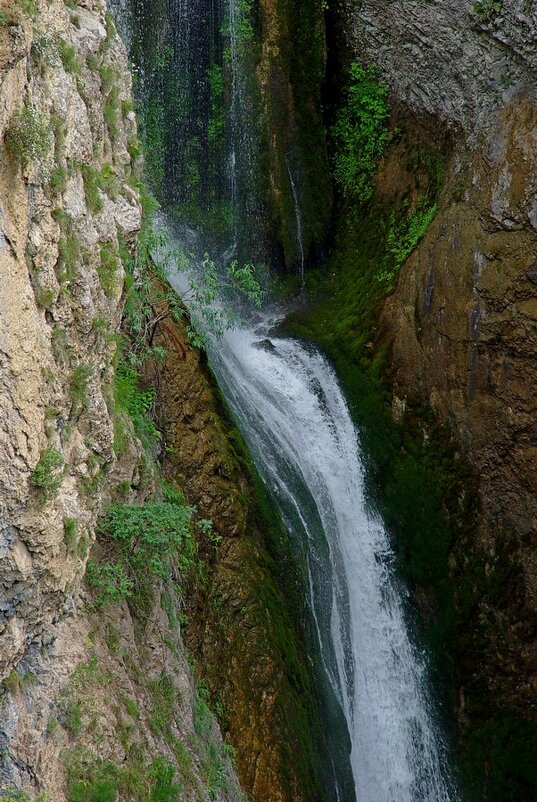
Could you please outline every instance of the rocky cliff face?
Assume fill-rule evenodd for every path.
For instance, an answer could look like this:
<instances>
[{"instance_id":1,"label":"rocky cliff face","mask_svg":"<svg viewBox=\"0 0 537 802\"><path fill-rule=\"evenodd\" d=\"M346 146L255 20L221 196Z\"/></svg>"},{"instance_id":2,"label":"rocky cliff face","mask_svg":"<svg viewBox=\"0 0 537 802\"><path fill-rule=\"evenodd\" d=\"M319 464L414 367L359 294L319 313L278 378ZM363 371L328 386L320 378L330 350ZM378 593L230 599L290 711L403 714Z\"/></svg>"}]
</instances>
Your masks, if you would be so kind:
<instances>
[{"instance_id":1,"label":"rocky cliff face","mask_svg":"<svg viewBox=\"0 0 537 802\"><path fill-rule=\"evenodd\" d=\"M105 397L112 351L101 324L117 330L121 318L122 271L118 257L119 237L128 242L138 230L141 215L137 195L129 184L130 158L127 148L135 133L134 116L124 110L130 98L130 80L124 51L97 4L71 10L61 2L35 5L12 3L3 6L0 31L0 117L1 145L0 189L1 323L2 327L0 473L2 568L0 572L2 645L0 653L0 673L5 677L29 647L46 643L48 626L63 613L74 610L97 513L105 495L93 479L114 469L113 425ZM68 521L76 521L76 535L67 540Z\"/></svg>"},{"instance_id":2,"label":"rocky cliff face","mask_svg":"<svg viewBox=\"0 0 537 802\"><path fill-rule=\"evenodd\" d=\"M475 468L479 481L480 514L476 532L453 548L452 571L457 578L459 614L467 616L464 636L459 643L459 719L463 728L482 724L492 712L530 722L536 695L537 531L535 425L537 322L536 258L537 248L537 96L535 92L537 16L535 5L514 0L478 4L456 0L429 3L364 0L359 11L346 6L348 45L355 58L376 65L391 89L395 108L394 123L424 139L452 142L445 154L446 178L437 213L426 235L404 265L394 291L383 308L382 327L393 353L394 408L399 418L407 403L425 400L454 433L459 446ZM396 148L386 157L377 180L377 198L393 200L409 186L401 171ZM498 722L490 730L490 744L500 739ZM524 799L533 794L523 782L517 791Z\"/></svg>"},{"instance_id":3,"label":"rocky cliff face","mask_svg":"<svg viewBox=\"0 0 537 802\"><path fill-rule=\"evenodd\" d=\"M182 640L177 611L181 605L174 582L155 587L153 602L134 611L125 604L94 614L85 606L92 600L82 582L90 549L94 546L97 516L112 498L142 502L155 492L154 479L129 420L113 406L113 363L124 303L123 256L134 247L142 215L131 156L136 146L136 123L131 100L131 81L124 49L103 4L90 0L74 3L14 0L0 6L0 681L0 796L19 799L50 798L56 802L102 798L154 798L153 793L169 794L165 798L238 800L243 797L203 689L197 688ZM114 447L119 423L123 448Z\"/></svg>"}]
</instances>

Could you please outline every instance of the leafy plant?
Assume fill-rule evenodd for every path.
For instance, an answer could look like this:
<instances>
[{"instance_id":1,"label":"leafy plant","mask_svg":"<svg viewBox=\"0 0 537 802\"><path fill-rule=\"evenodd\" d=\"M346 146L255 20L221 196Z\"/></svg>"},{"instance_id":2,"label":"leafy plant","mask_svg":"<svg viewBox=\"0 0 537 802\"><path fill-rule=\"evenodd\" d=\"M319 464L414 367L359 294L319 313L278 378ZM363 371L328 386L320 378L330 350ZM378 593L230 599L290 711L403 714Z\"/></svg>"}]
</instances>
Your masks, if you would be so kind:
<instances>
[{"instance_id":1,"label":"leafy plant","mask_svg":"<svg viewBox=\"0 0 537 802\"><path fill-rule=\"evenodd\" d=\"M86 411L88 407L89 401L88 391L89 381L93 372L92 366L84 364L80 364L73 370L69 384L69 392L72 403L72 415L76 416Z\"/></svg>"},{"instance_id":2,"label":"leafy plant","mask_svg":"<svg viewBox=\"0 0 537 802\"><path fill-rule=\"evenodd\" d=\"M160 438L160 434L151 417L151 411L153 407L156 395L155 391L151 387L142 391L139 387L139 376L135 367L128 363L119 350L114 380L114 403L116 412L124 412L131 418L135 432L147 449L151 449Z\"/></svg>"},{"instance_id":3,"label":"leafy plant","mask_svg":"<svg viewBox=\"0 0 537 802\"><path fill-rule=\"evenodd\" d=\"M90 587L96 592L96 606L100 607L124 601L132 596L133 590L133 581L128 575L122 563L113 564L111 563L99 563L94 560L90 560L87 565L86 574L86 578Z\"/></svg>"},{"instance_id":4,"label":"leafy plant","mask_svg":"<svg viewBox=\"0 0 537 802\"><path fill-rule=\"evenodd\" d=\"M57 495L63 481L64 467L64 459L62 454L55 447L47 447L42 454L38 463L30 475L30 480L33 486L41 491L46 499L54 498Z\"/></svg>"},{"instance_id":5,"label":"leafy plant","mask_svg":"<svg viewBox=\"0 0 537 802\"><path fill-rule=\"evenodd\" d=\"M388 87L378 82L374 70L366 69L355 63L350 68L350 82L345 102L337 113L331 132L334 144L334 176L344 195L350 196L363 203L369 200L373 194L372 181L378 162L385 152L389 140L388 129L389 106L388 101Z\"/></svg>"},{"instance_id":6,"label":"leafy plant","mask_svg":"<svg viewBox=\"0 0 537 802\"><path fill-rule=\"evenodd\" d=\"M63 66L66 72L72 74L79 74L81 70L74 48L61 38L59 38L57 42L58 53Z\"/></svg>"},{"instance_id":7,"label":"leafy plant","mask_svg":"<svg viewBox=\"0 0 537 802\"><path fill-rule=\"evenodd\" d=\"M110 544L118 558L113 562L97 563L93 561L88 564L88 582L97 592L96 605L100 606L132 597L135 588L145 587L148 580L168 577L172 556L180 571L187 571L193 566L196 553L196 543L192 533L191 523L194 509L185 505L181 495L167 487L164 500L128 505L114 504L109 507L106 516L99 525L98 532L102 540Z\"/></svg>"},{"instance_id":8,"label":"leafy plant","mask_svg":"<svg viewBox=\"0 0 537 802\"><path fill-rule=\"evenodd\" d=\"M9 150L17 157L24 168L32 162L46 157L50 148L50 133L43 119L31 105L26 105L23 109L17 112L12 119L6 134L6 143Z\"/></svg>"},{"instance_id":9,"label":"leafy plant","mask_svg":"<svg viewBox=\"0 0 537 802\"><path fill-rule=\"evenodd\" d=\"M481 1L474 4L474 10L477 15L483 19L488 21L502 12L503 8L503 4L502 0L479 0Z\"/></svg>"}]
</instances>

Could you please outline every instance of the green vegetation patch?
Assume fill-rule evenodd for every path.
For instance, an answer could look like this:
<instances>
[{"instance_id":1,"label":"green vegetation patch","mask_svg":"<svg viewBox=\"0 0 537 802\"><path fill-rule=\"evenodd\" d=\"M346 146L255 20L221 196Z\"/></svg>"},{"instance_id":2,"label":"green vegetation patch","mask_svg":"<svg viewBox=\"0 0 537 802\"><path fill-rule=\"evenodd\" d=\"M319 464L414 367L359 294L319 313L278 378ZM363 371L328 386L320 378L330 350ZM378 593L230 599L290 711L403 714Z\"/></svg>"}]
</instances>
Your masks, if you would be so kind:
<instances>
[{"instance_id":1,"label":"green vegetation patch","mask_svg":"<svg viewBox=\"0 0 537 802\"><path fill-rule=\"evenodd\" d=\"M99 525L98 532L102 543L106 543L115 559L99 562L92 560L88 563L87 576L88 583L96 592L95 603L97 607L131 598L136 594L148 592L148 584L169 577L171 559L182 574L193 568L196 558L196 543L192 531L193 508L186 505L181 494L166 487L163 500L129 505L111 504Z\"/></svg>"},{"instance_id":2,"label":"green vegetation patch","mask_svg":"<svg viewBox=\"0 0 537 802\"><path fill-rule=\"evenodd\" d=\"M15 113L8 127L6 134L6 143L8 148L19 160L24 169L31 163L47 157L51 144L50 131L43 117L28 103L23 109Z\"/></svg>"},{"instance_id":3,"label":"green vegetation patch","mask_svg":"<svg viewBox=\"0 0 537 802\"><path fill-rule=\"evenodd\" d=\"M38 463L30 475L30 480L33 486L38 489L42 493L45 500L49 500L56 497L63 482L65 461L60 451L53 447L47 447L43 452Z\"/></svg>"},{"instance_id":4,"label":"green vegetation patch","mask_svg":"<svg viewBox=\"0 0 537 802\"><path fill-rule=\"evenodd\" d=\"M364 68L355 63L350 66L349 81L345 101L337 113L331 132L334 156L334 177L344 195L363 203L369 200L373 194L372 180L377 168L379 161L384 154L389 142L388 120L390 111L388 101L388 87L378 81L374 70Z\"/></svg>"}]
</instances>

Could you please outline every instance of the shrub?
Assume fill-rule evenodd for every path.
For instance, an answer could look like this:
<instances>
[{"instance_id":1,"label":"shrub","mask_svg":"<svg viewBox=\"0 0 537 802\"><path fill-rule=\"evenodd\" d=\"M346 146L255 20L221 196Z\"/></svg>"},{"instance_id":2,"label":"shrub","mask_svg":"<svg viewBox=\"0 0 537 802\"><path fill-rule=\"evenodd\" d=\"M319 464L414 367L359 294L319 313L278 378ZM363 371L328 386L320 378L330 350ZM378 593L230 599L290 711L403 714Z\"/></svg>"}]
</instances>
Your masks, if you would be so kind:
<instances>
[{"instance_id":1,"label":"shrub","mask_svg":"<svg viewBox=\"0 0 537 802\"><path fill-rule=\"evenodd\" d=\"M64 460L63 456L58 450L53 447L48 447L42 454L38 463L30 475L30 480L33 486L41 491L46 499L54 498L57 495L63 481L64 469Z\"/></svg>"},{"instance_id":2,"label":"shrub","mask_svg":"<svg viewBox=\"0 0 537 802\"><path fill-rule=\"evenodd\" d=\"M77 415L87 411L89 403L88 388L90 379L94 369L89 365L81 364L74 369L70 379L69 388L70 397L72 402L72 414Z\"/></svg>"},{"instance_id":3,"label":"shrub","mask_svg":"<svg viewBox=\"0 0 537 802\"><path fill-rule=\"evenodd\" d=\"M88 583L96 592L96 602L97 607L131 598L135 587L139 589L147 585L148 580L168 577L171 557L175 558L180 570L187 571L193 566L196 552L196 544L192 531L191 523L194 509L185 505L181 495L167 488L164 501L152 501L141 504L113 504L108 509L107 514L98 527L98 535L112 546L117 556L116 562L99 563L90 560L87 575Z\"/></svg>"},{"instance_id":4,"label":"shrub","mask_svg":"<svg viewBox=\"0 0 537 802\"><path fill-rule=\"evenodd\" d=\"M102 243L100 247L100 264L97 269L98 274L101 285L104 291L108 295L112 295L117 291L118 287L117 275L120 265L117 253L110 243Z\"/></svg>"},{"instance_id":5,"label":"shrub","mask_svg":"<svg viewBox=\"0 0 537 802\"><path fill-rule=\"evenodd\" d=\"M81 69L74 48L68 44L65 40L59 38L57 43L58 51L61 61L66 72L72 74L79 74Z\"/></svg>"},{"instance_id":6,"label":"shrub","mask_svg":"<svg viewBox=\"0 0 537 802\"><path fill-rule=\"evenodd\" d=\"M50 133L43 119L32 106L27 105L15 114L6 133L6 143L9 150L17 157L24 168L31 162L44 158L48 153L50 146Z\"/></svg>"},{"instance_id":7,"label":"shrub","mask_svg":"<svg viewBox=\"0 0 537 802\"><path fill-rule=\"evenodd\" d=\"M389 115L388 96L388 87L377 82L374 70L363 68L355 63L350 67L350 85L347 91L346 102L338 112L331 130L334 143L335 156L334 163L334 176L343 193L363 203L370 199L373 193L371 181L379 160L384 153L389 141L387 124Z\"/></svg>"}]
</instances>

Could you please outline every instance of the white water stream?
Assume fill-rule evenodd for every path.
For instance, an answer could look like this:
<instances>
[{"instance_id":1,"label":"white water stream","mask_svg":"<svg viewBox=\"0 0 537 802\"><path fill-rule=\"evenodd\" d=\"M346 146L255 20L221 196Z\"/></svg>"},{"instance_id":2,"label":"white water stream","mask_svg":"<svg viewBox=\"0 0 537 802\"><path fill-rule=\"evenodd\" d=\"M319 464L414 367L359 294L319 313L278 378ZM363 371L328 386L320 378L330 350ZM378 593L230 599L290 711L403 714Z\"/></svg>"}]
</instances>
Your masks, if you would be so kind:
<instances>
[{"instance_id":1,"label":"white water stream","mask_svg":"<svg viewBox=\"0 0 537 802\"><path fill-rule=\"evenodd\" d=\"M263 477L277 501L296 550L306 560L310 584L310 603L318 637L324 670L344 714L352 744L351 761L357 802L452 802L458 798L449 777L445 747L431 707L424 658L410 640L405 623L401 589L394 575L393 554L382 521L367 506L359 439L334 372L327 360L313 347L291 339L271 336L277 316L259 316L253 324L231 330L209 348L210 361Z\"/></svg>"}]
</instances>

